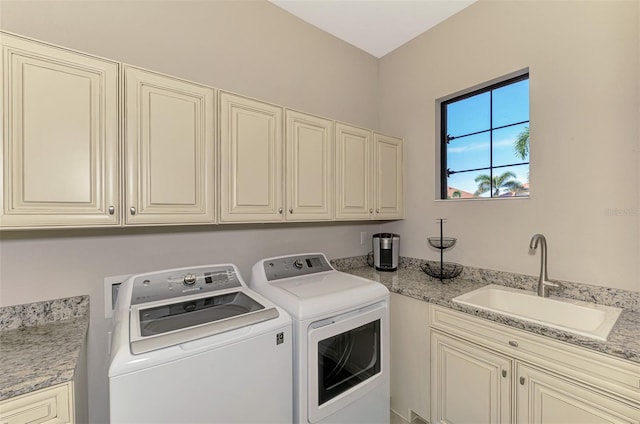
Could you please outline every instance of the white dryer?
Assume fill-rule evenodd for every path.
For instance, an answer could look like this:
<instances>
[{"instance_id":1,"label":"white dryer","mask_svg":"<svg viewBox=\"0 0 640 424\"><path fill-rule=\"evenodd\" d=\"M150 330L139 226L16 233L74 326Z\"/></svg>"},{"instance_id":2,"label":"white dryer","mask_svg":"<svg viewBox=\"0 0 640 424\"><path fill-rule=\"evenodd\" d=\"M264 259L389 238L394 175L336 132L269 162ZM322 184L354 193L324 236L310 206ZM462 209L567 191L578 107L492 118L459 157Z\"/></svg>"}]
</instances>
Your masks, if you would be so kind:
<instances>
[{"instance_id":1,"label":"white dryer","mask_svg":"<svg viewBox=\"0 0 640 424\"><path fill-rule=\"evenodd\" d=\"M248 288L233 264L223 264L161 271L131 276L120 288L113 324L109 373L110 413L112 423L292 423L292 323L288 313Z\"/></svg>"},{"instance_id":2,"label":"white dryer","mask_svg":"<svg viewBox=\"0 0 640 424\"><path fill-rule=\"evenodd\" d=\"M293 319L294 337L294 423L389 423L390 418L388 292L387 288L376 282L340 272L332 268L322 252L264 259L253 265L249 286L289 312Z\"/></svg>"}]
</instances>

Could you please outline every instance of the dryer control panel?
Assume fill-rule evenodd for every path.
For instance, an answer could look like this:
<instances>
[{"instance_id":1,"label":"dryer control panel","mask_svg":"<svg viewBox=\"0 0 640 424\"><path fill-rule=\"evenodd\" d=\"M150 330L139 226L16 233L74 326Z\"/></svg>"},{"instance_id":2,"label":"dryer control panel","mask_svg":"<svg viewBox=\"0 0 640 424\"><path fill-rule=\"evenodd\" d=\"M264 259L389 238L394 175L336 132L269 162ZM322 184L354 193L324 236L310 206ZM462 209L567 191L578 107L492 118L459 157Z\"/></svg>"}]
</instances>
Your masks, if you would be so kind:
<instances>
[{"instance_id":1,"label":"dryer control panel","mask_svg":"<svg viewBox=\"0 0 640 424\"><path fill-rule=\"evenodd\" d=\"M300 255L276 258L265 260L263 263L265 275L268 281L278 280L283 278L296 277L326 271L331 271L333 269L322 254L313 254L309 255Z\"/></svg>"},{"instance_id":2,"label":"dryer control panel","mask_svg":"<svg viewBox=\"0 0 640 424\"><path fill-rule=\"evenodd\" d=\"M133 282L131 304L138 304L173 298L205 292L211 292L233 288L242 287L237 271L233 266L228 265L222 266L210 266L190 268L185 268L137 276Z\"/></svg>"}]
</instances>

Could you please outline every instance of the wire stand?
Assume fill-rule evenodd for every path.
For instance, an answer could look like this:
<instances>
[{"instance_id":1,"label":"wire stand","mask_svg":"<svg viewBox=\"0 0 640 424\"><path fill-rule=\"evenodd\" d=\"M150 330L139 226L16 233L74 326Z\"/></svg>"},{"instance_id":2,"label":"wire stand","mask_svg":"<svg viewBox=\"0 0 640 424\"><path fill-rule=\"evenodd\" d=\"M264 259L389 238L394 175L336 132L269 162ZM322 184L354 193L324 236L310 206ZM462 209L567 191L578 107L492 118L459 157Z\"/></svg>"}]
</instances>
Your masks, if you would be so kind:
<instances>
[{"instance_id":1,"label":"wire stand","mask_svg":"<svg viewBox=\"0 0 640 424\"><path fill-rule=\"evenodd\" d=\"M451 248L456 244L457 239L452 237L443 237L443 224L447 219L440 218L438 219L440 228L440 237L428 237L428 241L429 245L439 250L440 250L440 263L436 266L427 262L420 266L422 270L431 277L439 280L439 281L444 283L444 280L452 280L456 277L459 276L463 269L462 265L456 263L444 262L444 250Z\"/></svg>"}]
</instances>

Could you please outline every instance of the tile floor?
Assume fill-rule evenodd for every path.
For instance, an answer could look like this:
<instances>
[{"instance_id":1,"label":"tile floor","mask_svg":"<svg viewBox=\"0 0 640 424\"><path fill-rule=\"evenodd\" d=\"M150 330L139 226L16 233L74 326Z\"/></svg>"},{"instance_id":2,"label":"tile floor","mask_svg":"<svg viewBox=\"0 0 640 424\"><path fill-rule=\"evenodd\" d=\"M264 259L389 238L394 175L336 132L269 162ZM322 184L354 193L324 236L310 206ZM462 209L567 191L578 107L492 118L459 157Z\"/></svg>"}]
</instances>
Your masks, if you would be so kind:
<instances>
[{"instance_id":1,"label":"tile floor","mask_svg":"<svg viewBox=\"0 0 640 424\"><path fill-rule=\"evenodd\" d=\"M403 418L392 411L391 410L391 415L390 424L408 424L408 422L403 419Z\"/></svg>"},{"instance_id":2,"label":"tile floor","mask_svg":"<svg viewBox=\"0 0 640 424\"><path fill-rule=\"evenodd\" d=\"M427 424L426 422L417 417L410 423L397 414L391 410L390 415L391 415L390 424Z\"/></svg>"}]
</instances>

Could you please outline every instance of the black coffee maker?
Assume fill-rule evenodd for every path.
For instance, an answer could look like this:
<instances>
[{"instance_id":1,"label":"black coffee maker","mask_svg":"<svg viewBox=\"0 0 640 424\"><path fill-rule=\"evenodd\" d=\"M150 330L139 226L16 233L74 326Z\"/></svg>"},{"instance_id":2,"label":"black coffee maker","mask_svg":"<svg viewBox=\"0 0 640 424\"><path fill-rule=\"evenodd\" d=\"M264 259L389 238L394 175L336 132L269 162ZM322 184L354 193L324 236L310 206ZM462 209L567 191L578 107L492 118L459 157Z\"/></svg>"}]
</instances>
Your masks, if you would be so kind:
<instances>
[{"instance_id":1,"label":"black coffee maker","mask_svg":"<svg viewBox=\"0 0 640 424\"><path fill-rule=\"evenodd\" d=\"M399 257L399 241L400 237L398 234L388 233L379 233L373 235L372 241L373 243L373 257L375 269L379 271L396 271L398 267Z\"/></svg>"}]
</instances>

